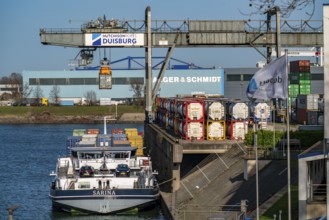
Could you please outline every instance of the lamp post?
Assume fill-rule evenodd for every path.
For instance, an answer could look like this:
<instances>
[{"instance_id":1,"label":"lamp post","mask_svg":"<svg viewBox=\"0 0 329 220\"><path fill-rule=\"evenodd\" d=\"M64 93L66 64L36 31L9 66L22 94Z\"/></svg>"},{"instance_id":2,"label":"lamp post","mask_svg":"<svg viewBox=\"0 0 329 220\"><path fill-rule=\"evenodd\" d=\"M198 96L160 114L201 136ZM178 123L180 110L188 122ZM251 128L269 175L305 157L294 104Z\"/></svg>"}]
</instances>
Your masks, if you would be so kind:
<instances>
[{"instance_id":1,"label":"lamp post","mask_svg":"<svg viewBox=\"0 0 329 220\"><path fill-rule=\"evenodd\" d=\"M115 118L117 118L117 110L118 102L115 102L116 109L115 112Z\"/></svg>"}]
</instances>

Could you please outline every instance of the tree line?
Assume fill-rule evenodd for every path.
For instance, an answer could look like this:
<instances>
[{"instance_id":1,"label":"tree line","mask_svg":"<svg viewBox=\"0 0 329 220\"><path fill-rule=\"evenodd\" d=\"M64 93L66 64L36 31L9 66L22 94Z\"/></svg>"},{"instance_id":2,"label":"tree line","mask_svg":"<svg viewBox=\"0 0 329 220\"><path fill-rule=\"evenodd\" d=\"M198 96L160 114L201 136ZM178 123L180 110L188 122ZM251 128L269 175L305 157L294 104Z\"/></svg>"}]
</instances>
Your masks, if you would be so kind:
<instances>
[{"instance_id":1,"label":"tree line","mask_svg":"<svg viewBox=\"0 0 329 220\"><path fill-rule=\"evenodd\" d=\"M33 95L33 104L37 104L37 105L41 104L41 100L44 96L43 92L39 84L32 88L27 81L23 84L23 78L21 74L17 73L13 73L8 76L0 77L0 84L5 85L6 91L0 95L0 101L10 100L14 101L15 105L22 105L31 104L31 99L29 99L29 95ZM131 105L132 104L136 105L140 105L140 106L144 104L143 96L144 90L144 85L139 81L131 81L130 84L129 90L134 93ZM60 86L54 84L50 91L49 96L51 103L58 105L60 102ZM84 96L85 98L85 103L79 103L85 105L97 105L97 97L95 91L90 90L85 92Z\"/></svg>"}]
</instances>

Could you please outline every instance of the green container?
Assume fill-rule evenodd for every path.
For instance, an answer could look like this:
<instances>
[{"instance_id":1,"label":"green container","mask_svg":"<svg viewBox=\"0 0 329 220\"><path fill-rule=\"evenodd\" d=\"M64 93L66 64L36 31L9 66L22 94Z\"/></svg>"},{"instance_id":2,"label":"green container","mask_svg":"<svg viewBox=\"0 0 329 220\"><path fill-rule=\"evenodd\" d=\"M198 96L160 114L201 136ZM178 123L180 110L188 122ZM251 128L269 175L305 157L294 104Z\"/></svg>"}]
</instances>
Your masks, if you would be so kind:
<instances>
[{"instance_id":1,"label":"green container","mask_svg":"<svg viewBox=\"0 0 329 220\"><path fill-rule=\"evenodd\" d=\"M301 72L303 73L299 73L299 79L302 80L311 80L311 76L310 72Z\"/></svg>"},{"instance_id":2,"label":"green container","mask_svg":"<svg viewBox=\"0 0 329 220\"><path fill-rule=\"evenodd\" d=\"M73 132L73 136L84 136L82 135L86 134L86 129L74 129Z\"/></svg>"},{"instance_id":3,"label":"green container","mask_svg":"<svg viewBox=\"0 0 329 220\"><path fill-rule=\"evenodd\" d=\"M299 84L299 73L290 73L289 76L290 84Z\"/></svg>"},{"instance_id":4,"label":"green container","mask_svg":"<svg viewBox=\"0 0 329 220\"><path fill-rule=\"evenodd\" d=\"M300 80L299 84L302 85L311 85L311 81L309 80Z\"/></svg>"},{"instance_id":5,"label":"green container","mask_svg":"<svg viewBox=\"0 0 329 220\"><path fill-rule=\"evenodd\" d=\"M294 97L296 97L299 93L299 85L297 84L291 84L293 85L289 85L288 88L289 96Z\"/></svg>"},{"instance_id":6,"label":"green container","mask_svg":"<svg viewBox=\"0 0 329 220\"><path fill-rule=\"evenodd\" d=\"M298 87L301 87L299 88L300 94L311 94L311 85L308 85L302 84Z\"/></svg>"}]
</instances>

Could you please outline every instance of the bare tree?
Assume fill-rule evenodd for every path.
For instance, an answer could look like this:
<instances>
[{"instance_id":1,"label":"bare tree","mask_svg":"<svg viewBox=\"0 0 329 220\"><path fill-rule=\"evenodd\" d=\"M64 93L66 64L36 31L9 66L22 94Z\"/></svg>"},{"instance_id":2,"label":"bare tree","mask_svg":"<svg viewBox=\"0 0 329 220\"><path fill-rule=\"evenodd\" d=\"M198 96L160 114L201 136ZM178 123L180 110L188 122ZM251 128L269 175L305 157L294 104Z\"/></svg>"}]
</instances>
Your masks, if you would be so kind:
<instances>
[{"instance_id":1,"label":"bare tree","mask_svg":"<svg viewBox=\"0 0 329 220\"><path fill-rule=\"evenodd\" d=\"M10 73L12 74L8 77L4 76L6 77L1 77L0 79L0 83L3 84L7 84L22 85L22 75L18 73Z\"/></svg>"},{"instance_id":2,"label":"bare tree","mask_svg":"<svg viewBox=\"0 0 329 220\"><path fill-rule=\"evenodd\" d=\"M34 91L34 95L35 101L36 104L40 104L40 101L43 96L43 92L40 86L41 85L37 85L37 86Z\"/></svg>"},{"instance_id":3,"label":"bare tree","mask_svg":"<svg viewBox=\"0 0 329 220\"><path fill-rule=\"evenodd\" d=\"M12 92L12 94L8 94L7 98L5 99L12 98L17 105L21 105L23 102L27 102L26 100L30 94L31 94L33 90L29 85L27 82L16 92Z\"/></svg>"},{"instance_id":4,"label":"bare tree","mask_svg":"<svg viewBox=\"0 0 329 220\"><path fill-rule=\"evenodd\" d=\"M49 96L52 101L56 104L60 103L59 102L60 87L58 85L54 85L51 91L50 92Z\"/></svg>"},{"instance_id":5,"label":"bare tree","mask_svg":"<svg viewBox=\"0 0 329 220\"><path fill-rule=\"evenodd\" d=\"M314 14L315 9L316 5L316 0L284 0L286 1L278 0L249 0L249 7L252 11L245 13L241 13L243 14L251 16L257 14L264 14L270 9L278 6L280 9L282 17L288 17L294 12L300 11L304 11L305 15L302 20L307 20L311 19Z\"/></svg>"},{"instance_id":6,"label":"bare tree","mask_svg":"<svg viewBox=\"0 0 329 220\"><path fill-rule=\"evenodd\" d=\"M0 82L1 84L5 84L8 89L9 92L10 90L10 95L8 96L7 94L7 98L11 98L15 100L15 102L20 101L20 94L22 90L22 84L23 78L22 80L22 75L17 73L13 73L8 77L4 77L0 78Z\"/></svg>"},{"instance_id":7,"label":"bare tree","mask_svg":"<svg viewBox=\"0 0 329 220\"><path fill-rule=\"evenodd\" d=\"M34 89L30 87L28 82L26 82L23 86L22 90L19 97L20 97L20 100L25 100L29 97L33 90Z\"/></svg>"},{"instance_id":8,"label":"bare tree","mask_svg":"<svg viewBox=\"0 0 329 220\"><path fill-rule=\"evenodd\" d=\"M140 105L144 104L143 103L142 94L144 91L144 85L142 81L137 80L133 80L130 82L130 86L129 90L132 91L133 91L134 95L133 94L135 104Z\"/></svg>"},{"instance_id":9,"label":"bare tree","mask_svg":"<svg viewBox=\"0 0 329 220\"><path fill-rule=\"evenodd\" d=\"M135 80L131 80L130 83L130 91L133 91L134 93L134 97L138 97L137 98L141 97L143 92L144 92L144 87L143 80L139 80L137 79Z\"/></svg>"},{"instance_id":10,"label":"bare tree","mask_svg":"<svg viewBox=\"0 0 329 220\"><path fill-rule=\"evenodd\" d=\"M88 90L85 94L86 101L87 105L92 106L92 105L96 105L97 101L96 92L91 90L89 92Z\"/></svg>"}]
</instances>

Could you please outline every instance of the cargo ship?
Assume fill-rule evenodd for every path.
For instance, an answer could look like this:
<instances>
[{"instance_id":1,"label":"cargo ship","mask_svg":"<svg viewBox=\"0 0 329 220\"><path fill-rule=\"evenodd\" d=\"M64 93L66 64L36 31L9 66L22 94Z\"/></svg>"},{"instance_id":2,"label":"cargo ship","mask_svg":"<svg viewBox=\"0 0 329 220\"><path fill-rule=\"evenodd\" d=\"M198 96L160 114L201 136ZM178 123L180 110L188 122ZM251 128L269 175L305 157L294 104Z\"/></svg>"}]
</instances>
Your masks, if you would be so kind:
<instances>
[{"instance_id":1,"label":"cargo ship","mask_svg":"<svg viewBox=\"0 0 329 220\"><path fill-rule=\"evenodd\" d=\"M149 157L144 156L137 153L138 147L132 146L126 138L124 133L117 130L113 133L109 134L99 134L96 129L88 129L88 132L82 129L73 131L73 136L68 137L67 145L69 154L67 157L58 158L56 172L53 172L54 179L51 184L49 196L52 202L54 208L69 212L105 214L120 213L132 210L139 210L153 205L158 201L160 193L156 178L157 173L152 171L152 163Z\"/></svg>"}]
</instances>

